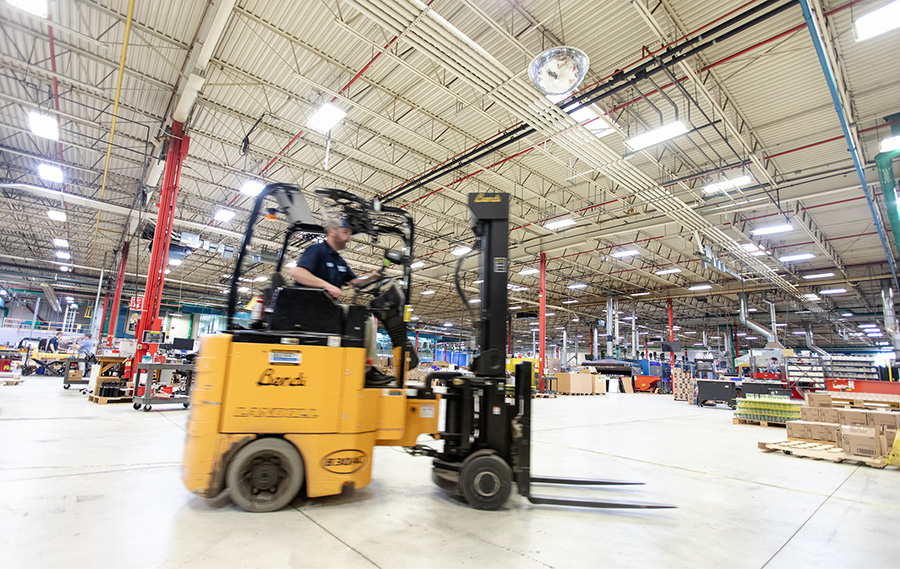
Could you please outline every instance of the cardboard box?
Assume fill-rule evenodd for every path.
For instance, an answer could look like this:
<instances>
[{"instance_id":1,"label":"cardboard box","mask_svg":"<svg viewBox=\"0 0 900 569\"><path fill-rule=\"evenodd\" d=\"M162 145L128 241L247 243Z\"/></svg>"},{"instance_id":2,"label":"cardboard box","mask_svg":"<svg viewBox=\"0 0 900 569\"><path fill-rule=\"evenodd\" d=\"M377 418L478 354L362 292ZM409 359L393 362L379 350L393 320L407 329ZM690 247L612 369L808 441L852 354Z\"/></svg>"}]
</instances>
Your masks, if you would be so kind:
<instances>
[{"instance_id":1,"label":"cardboard box","mask_svg":"<svg viewBox=\"0 0 900 569\"><path fill-rule=\"evenodd\" d=\"M592 388L592 393L597 394L606 394L607 388L607 377L603 375L595 374L591 374Z\"/></svg>"},{"instance_id":2,"label":"cardboard box","mask_svg":"<svg viewBox=\"0 0 900 569\"><path fill-rule=\"evenodd\" d=\"M632 376L622 376L621 379L622 384L625 393L634 393L633 380Z\"/></svg>"},{"instance_id":3,"label":"cardboard box","mask_svg":"<svg viewBox=\"0 0 900 569\"><path fill-rule=\"evenodd\" d=\"M891 453L892 449L898 430L893 428L883 428L882 433L884 437L884 442L883 455L887 456Z\"/></svg>"},{"instance_id":4,"label":"cardboard box","mask_svg":"<svg viewBox=\"0 0 900 569\"><path fill-rule=\"evenodd\" d=\"M845 454L870 458L876 458L881 455L875 428L869 427L861 427L845 425L841 427L841 445Z\"/></svg>"},{"instance_id":5,"label":"cardboard box","mask_svg":"<svg viewBox=\"0 0 900 569\"><path fill-rule=\"evenodd\" d=\"M832 399L830 394L826 393L817 393L811 392L806 394L807 405L811 407L832 407Z\"/></svg>"},{"instance_id":6,"label":"cardboard box","mask_svg":"<svg viewBox=\"0 0 900 569\"><path fill-rule=\"evenodd\" d=\"M819 417L819 421L825 423L840 424L839 413L839 409L831 407L818 407Z\"/></svg>"},{"instance_id":7,"label":"cardboard box","mask_svg":"<svg viewBox=\"0 0 900 569\"><path fill-rule=\"evenodd\" d=\"M558 392L566 394L587 394L592 393L593 388L590 374L570 373L557 373L556 375L558 382Z\"/></svg>"},{"instance_id":8,"label":"cardboard box","mask_svg":"<svg viewBox=\"0 0 900 569\"><path fill-rule=\"evenodd\" d=\"M810 439L809 421L790 421L786 423L787 429L787 435L789 438Z\"/></svg>"},{"instance_id":9,"label":"cardboard box","mask_svg":"<svg viewBox=\"0 0 900 569\"><path fill-rule=\"evenodd\" d=\"M817 422L811 422L808 426L810 440L835 443L839 441L840 426L836 424Z\"/></svg>"},{"instance_id":10,"label":"cardboard box","mask_svg":"<svg viewBox=\"0 0 900 569\"><path fill-rule=\"evenodd\" d=\"M820 414L820 408L816 407L803 406L800 408L801 416L802 421L810 421L819 422L821 417Z\"/></svg>"},{"instance_id":11,"label":"cardboard box","mask_svg":"<svg viewBox=\"0 0 900 569\"><path fill-rule=\"evenodd\" d=\"M556 392L558 391L558 379L556 378L548 378L547 381L547 387L549 391Z\"/></svg>"},{"instance_id":12,"label":"cardboard box","mask_svg":"<svg viewBox=\"0 0 900 569\"><path fill-rule=\"evenodd\" d=\"M864 410L840 409L838 415L839 422L841 425L852 426L869 426L869 421L868 412Z\"/></svg>"},{"instance_id":13,"label":"cardboard box","mask_svg":"<svg viewBox=\"0 0 900 569\"><path fill-rule=\"evenodd\" d=\"M895 430L900 429L900 413L896 412L882 411L866 411L868 418L868 426L870 426L880 430L882 427Z\"/></svg>"}]
</instances>

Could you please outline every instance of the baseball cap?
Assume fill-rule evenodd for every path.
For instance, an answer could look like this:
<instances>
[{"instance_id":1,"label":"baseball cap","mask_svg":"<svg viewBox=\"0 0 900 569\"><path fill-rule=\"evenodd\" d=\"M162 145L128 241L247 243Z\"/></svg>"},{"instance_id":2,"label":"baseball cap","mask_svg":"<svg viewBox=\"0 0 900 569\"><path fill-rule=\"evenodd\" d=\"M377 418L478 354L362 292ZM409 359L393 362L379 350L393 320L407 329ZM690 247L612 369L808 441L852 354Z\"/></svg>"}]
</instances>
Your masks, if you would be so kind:
<instances>
[{"instance_id":1,"label":"baseball cap","mask_svg":"<svg viewBox=\"0 0 900 569\"><path fill-rule=\"evenodd\" d=\"M330 229L337 229L342 227L350 229L350 227L348 223L345 218L331 218L326 221L325 226L326 231Z\"/></svg>"}]
</instances>

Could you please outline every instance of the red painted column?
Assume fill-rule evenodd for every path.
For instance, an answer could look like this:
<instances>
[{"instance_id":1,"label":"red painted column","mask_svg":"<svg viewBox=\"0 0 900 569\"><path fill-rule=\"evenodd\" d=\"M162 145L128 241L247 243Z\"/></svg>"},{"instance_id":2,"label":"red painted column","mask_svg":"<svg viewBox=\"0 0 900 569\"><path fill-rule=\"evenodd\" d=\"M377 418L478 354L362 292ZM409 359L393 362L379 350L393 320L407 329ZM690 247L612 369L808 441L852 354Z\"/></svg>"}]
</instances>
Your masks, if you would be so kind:
<instances>
[{"instance_id":1,"label":"red painted column","mask_svg":"<svg viewBox=\"0 0 900 569\"><path fill-rule=\"evenodd\" d=\"M546 309L546 253L542 252L540 255L540 279L539 302L539 336L538 340L539 352L539 365L538 376L544 375L545 367L545 345L546 331L545 327Z\"/></svg>"},{"instance_id":2,"label":"red painted column","mask_svg":"<svg viewBox=\"0 0 900 569\"><path fill-rule=\"evenodd\" d=\"M669 338L669 342L674 341L673 316L673 302L671 298L667 300L668 314ZM670 369L674 369L675 365L675 353L670 351Z\"/></svg>"},{"instance_id":3,"label":"red painted column","mask_svg":"<svg viewBox=\"0 0 900 569\"><path fill-rule=\"evenodd\" d=\"M111 345L112 340L115 336L118 319L119 308L130 246L130 241L124 243L121 251L117 275L115 288L110 315L107 339L107 346Z\"/></svg>"},{"instance_id":4,"label":"red painted column","mask_svg":"<svg viewBox=\"0 0 900 569\"><path fill-rule=\"evenodd\" d=\"M174 121L172 125L164 175L160 193L159 208L146 284L141 316L136 331L136 339L139 346L135 359L140 360L147 350L147 346L141 343L144 331L159 331L161 324L158 318L162 292L164 284L167 260L182 165L187 154L190 140L184 133L182 123Z\"/></svg>"}]
</instances>

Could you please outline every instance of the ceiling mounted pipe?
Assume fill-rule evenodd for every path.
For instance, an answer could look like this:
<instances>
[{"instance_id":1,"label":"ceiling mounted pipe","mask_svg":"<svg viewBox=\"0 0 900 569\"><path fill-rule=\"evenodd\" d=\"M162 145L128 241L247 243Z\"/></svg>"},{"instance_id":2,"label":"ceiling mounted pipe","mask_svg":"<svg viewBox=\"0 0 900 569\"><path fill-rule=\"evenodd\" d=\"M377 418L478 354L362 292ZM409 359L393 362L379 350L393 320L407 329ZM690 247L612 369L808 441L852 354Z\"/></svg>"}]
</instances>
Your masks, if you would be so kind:
<instances>
[{"instance_id":1,"label":"ceiling mounted pipe","mask_svg":"<svg viewBox=\"0 0 900 569\"><path fill-rule=\"evenodd\" d=\"M815 344L812 329L811 323L807 323L805 328L806 332L806 345L811 351L816 353L824 357L829 358L831 357L829 353Z\"/></svg>"},{"instance_id":2,"label":"ceiling mounted pipe","mask_svg":"<svg viewBox=\"0 0 900 569\"><path fill-rule=\"evenodd\" d=\"M766 347L768 348L770 344L778 344L774 332L749 319L747 295L743 292L739 294L740 308L739 317L742 324L748 328L766 337L767 343Z\"/></svg>"}]
</instances>

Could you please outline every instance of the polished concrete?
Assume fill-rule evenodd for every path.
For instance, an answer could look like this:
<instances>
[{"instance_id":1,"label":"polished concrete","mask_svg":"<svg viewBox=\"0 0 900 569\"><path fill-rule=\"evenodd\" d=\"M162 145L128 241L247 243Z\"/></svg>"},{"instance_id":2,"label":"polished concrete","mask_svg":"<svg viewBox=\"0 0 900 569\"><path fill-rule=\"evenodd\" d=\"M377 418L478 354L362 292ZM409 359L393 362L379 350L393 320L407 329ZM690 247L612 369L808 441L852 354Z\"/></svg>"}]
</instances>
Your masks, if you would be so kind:
<instances>
[{"instance_id":1,"label":"polished concrete","mask_svg":"<svg viewBox=\"0 0 900 569\"><path fill-rule=\"evenodd\" d=\"M376 448L372 484L347 497L296 500L291 507L272 514L249 514L237 509L226 494L210 502L190 494L180 483L180 465L188 413L180 406L157 406L147 414L126 404L98 406L74 390L64 391L58 378L31 377L19 386L0 386L0 567L537 567L896 567L900 562L900 541L896 538L900 512L900 471L822 462L757 451L757 441L782 440L784 429L732 424L732 412L725 407L700 409L659 395L625 394L534 400L534 474L643 480L645 486L571 493L607 499L672 503L679 508L659 511L593 510L531 505L515 493L500 512L475 511L432 485L429 459L412 457L395 448Z\"/></svg>"}]
</instances>

